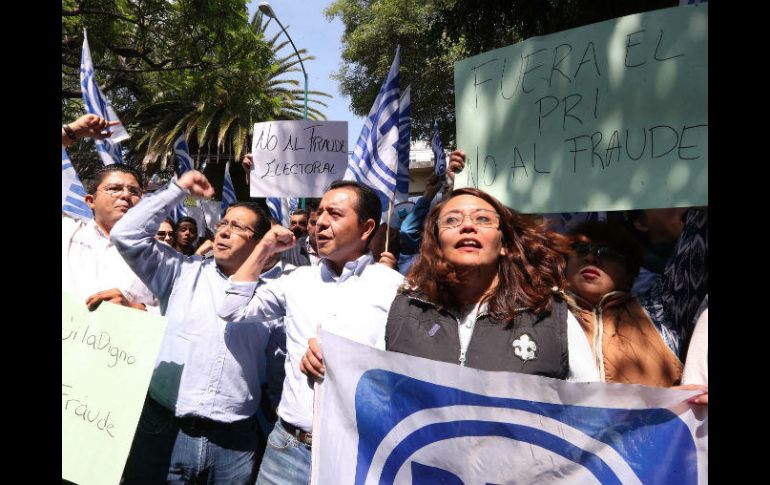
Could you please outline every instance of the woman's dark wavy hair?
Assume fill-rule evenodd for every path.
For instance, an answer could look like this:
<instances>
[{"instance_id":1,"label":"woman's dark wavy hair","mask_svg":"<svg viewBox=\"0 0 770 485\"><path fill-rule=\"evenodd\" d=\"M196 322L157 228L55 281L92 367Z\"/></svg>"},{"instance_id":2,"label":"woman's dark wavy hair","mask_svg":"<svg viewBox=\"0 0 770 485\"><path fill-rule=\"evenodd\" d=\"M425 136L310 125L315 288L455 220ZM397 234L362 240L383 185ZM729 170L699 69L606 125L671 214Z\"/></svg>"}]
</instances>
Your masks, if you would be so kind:
<instances>
[{"instance_id":1,"label":"woman's dark wavy hair","mask_svg":"<svg viewBox=\"0 0 770 485\"><path fill-rule=\"evenodd\" d=\"M452 192L451 196L435 206L426 219L419 257L407 275L407 282L411 287L415 287L431 301L441 306L452 308L458 306L452 295L452 288L462 284L462 273L444 258L438 239L438 215L448 200L461 195L475 196L491 204L500 217L500 230L502 234L502 242L507 254L500 257L498 270L499 284L492 294L487 297L488 309L493 318L504 322L513 318L516 309L522 307L539 315L550 311L553 299L552 288L564 288L566 258L569 253L569 240L558 233L544 230L544 226L535 224L531 219L508 208L486 192L472 188L462 188Z\"/></svg>"}]
</instances>

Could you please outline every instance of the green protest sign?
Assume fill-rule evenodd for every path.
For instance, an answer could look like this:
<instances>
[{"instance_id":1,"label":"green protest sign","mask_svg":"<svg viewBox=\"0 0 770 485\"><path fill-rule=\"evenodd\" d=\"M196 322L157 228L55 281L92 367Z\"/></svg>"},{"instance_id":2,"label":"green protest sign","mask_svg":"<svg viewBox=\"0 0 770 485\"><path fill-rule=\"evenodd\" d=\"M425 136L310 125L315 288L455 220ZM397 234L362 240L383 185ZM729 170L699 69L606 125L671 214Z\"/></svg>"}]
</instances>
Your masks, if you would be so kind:
<instances>
[{"instance_id":1,"label":"green protest sign","mask_svg":"<svg viewBox=\"0 0 770 485\"><path fill-rule=\"evenodd\" d=\"M458 146L466 151L467 167L457 178L455 188L472 186L489 192L511 207L525 213L547 212L594 211L701 205L708 204L708 81L707 76L708 36L708 6L678 7L637 14L532 39L456 62L455 77Z\"/></svg>"},{"instance_id":2,"label":"green protest sign","mask_svg":"<svg viewBox=\"0 0 770 485\"><path fill-rule=\"evenodd\" d=\"M84 299L62 292L62 478L84 485L95 484L117 484L125 465L166 325L164 317L109 303L102 303L96 311L88 312Z\"/></svg>"}]
</instances>

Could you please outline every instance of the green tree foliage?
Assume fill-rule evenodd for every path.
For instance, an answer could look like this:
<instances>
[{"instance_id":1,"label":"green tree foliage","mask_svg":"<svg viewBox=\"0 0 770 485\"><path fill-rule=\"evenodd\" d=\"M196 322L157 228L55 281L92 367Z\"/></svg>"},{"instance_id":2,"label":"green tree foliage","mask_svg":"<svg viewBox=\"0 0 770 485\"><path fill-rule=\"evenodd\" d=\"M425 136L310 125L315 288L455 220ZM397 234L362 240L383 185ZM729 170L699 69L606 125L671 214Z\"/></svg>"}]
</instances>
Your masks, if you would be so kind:
<instances>
[{"instance_id":1,"label":"green tree foliage","mask_svg":"<svg viewBox=\"0 0 770 485\"><path fill-rule=\"evenodd\" d=\"M239 158L248 143L253 123L258 121L301 118L304 95L296 80L286 78L285 74L297 71L297 55L283 51L287 43L278 41L280 34L270 39L265 39L264 30L266 24L259 13L249 22L245 0L62 0L62 122L70 121L84 112L80 89L79 69L84 28L87 32L97 80L132 137L121 145L128 151L127 161L134 165L147 164L148 175L163 167L173 141L182 133L186 134L192 155L222 153ZM75 147L88 154L72 157L77 166L78 159L98 164L98 158L86 141ZM326 105L315 98L328 94L314 91L307 114L316 120L324 117L317 107ZM300 53L304 59L311 59L304 49Z\"/></svg>"},{"instance_id":2,"label":"green tree foliage","mask_svg":"<svg viewBox=\"0 0 770 485\"><path fill-rule=\"evenodd\" d=\"M401 44L401 87L411 86L412 139L430 139L434 120L438 120L444 145L453 145L455 136L454 91L453 65L456 61L533 37L640 12L678 5L676 0L633 0L620 2L616 0L492 0L479 2L458 0L336 0L325 10L328 18L340 18L346 28L343 37L343 64L336 75L341 84L341 93L351 97L351 109L360 116L367 115L390 66L397 44Z\"/></svg>"}]
</instances>

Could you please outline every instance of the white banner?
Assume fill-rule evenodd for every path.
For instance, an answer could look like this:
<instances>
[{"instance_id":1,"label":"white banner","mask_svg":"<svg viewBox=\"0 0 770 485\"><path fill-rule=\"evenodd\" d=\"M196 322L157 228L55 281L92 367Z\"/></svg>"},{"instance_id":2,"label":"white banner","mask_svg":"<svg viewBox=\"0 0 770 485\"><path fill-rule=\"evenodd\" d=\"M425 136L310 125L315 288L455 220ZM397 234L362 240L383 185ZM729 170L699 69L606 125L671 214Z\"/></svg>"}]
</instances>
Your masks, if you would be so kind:
<instances>
[{"instance_id":1,"label":"white banner","mask_svg":"<svg viewBox=\"0 0 770 485\"><path fill-rule=\"evenodd\" d=\"M278 121L258 123L254 125L252 152L254 164L250 176L250 197L321 197L332 181L343 178L348 164L347 145L347 122L302 120L300 121Z\"/></svg>"},{"instance_id":2,"label":"white banner","mask_svg":"<svg viewBox=\"0 0 770 485\"><path fill-rule=\"evenodd\" d=\"M707 484L708 408L688 404L685 400L699 392L630 385L595 383L569 383L555 379L514 373L481 371L456 365L377 350L322 331L319 338L327 374L322 384L317 384L313 432L313 484L390 484L619 483L627 484L654 483Z\"/></svg>"}]
</instances>

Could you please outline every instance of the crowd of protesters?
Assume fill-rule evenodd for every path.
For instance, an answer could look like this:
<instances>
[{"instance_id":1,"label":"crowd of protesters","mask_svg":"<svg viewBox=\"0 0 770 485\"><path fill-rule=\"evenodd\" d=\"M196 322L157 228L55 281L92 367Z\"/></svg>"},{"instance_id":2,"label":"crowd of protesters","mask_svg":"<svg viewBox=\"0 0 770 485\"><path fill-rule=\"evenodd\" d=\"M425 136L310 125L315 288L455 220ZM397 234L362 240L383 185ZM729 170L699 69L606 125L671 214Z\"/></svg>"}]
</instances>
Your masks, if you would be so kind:
<instances>
[{"instance_id":1,"label":"crowd of protesters","mask_svg":"<svg viewBox=\"0 0 770 485\"><path fill-rule=\"evenodd\" d=\"M83 299L92 311L105 301L165 315L168 323L124 473L123 483L310 483L314 379L324 378L323 355L316 339L319 328L372 347L480 369L531 374L578 382L611 382L698 390L690 402L708 405L707 372L708 210L704 208L628 211L625 225L588 221L567 234L560 234L504 205L490 194L471 188L452 190L453 175L464 169L465 153L458 149L450 154L446 181L432 176L424 193L397 228L384 224L380 199L368 186L352 181L335 181L316 205L293 212L289 228L271 222L270 216L254 202L232 203L209 236L198 240L197 222L193 218L169 219L169 215L186 197L211 198L215 191L202 173L191 169L147 197L141 174L126 165L107 165L85 182L86 200L94 219L84 222L62 215L62 289ZM112 123L88 114L61 129L63 146L85 137L105 138ZM254 162L248 154L243 164L250 169Z\"/></svg>"}]
</instances>

